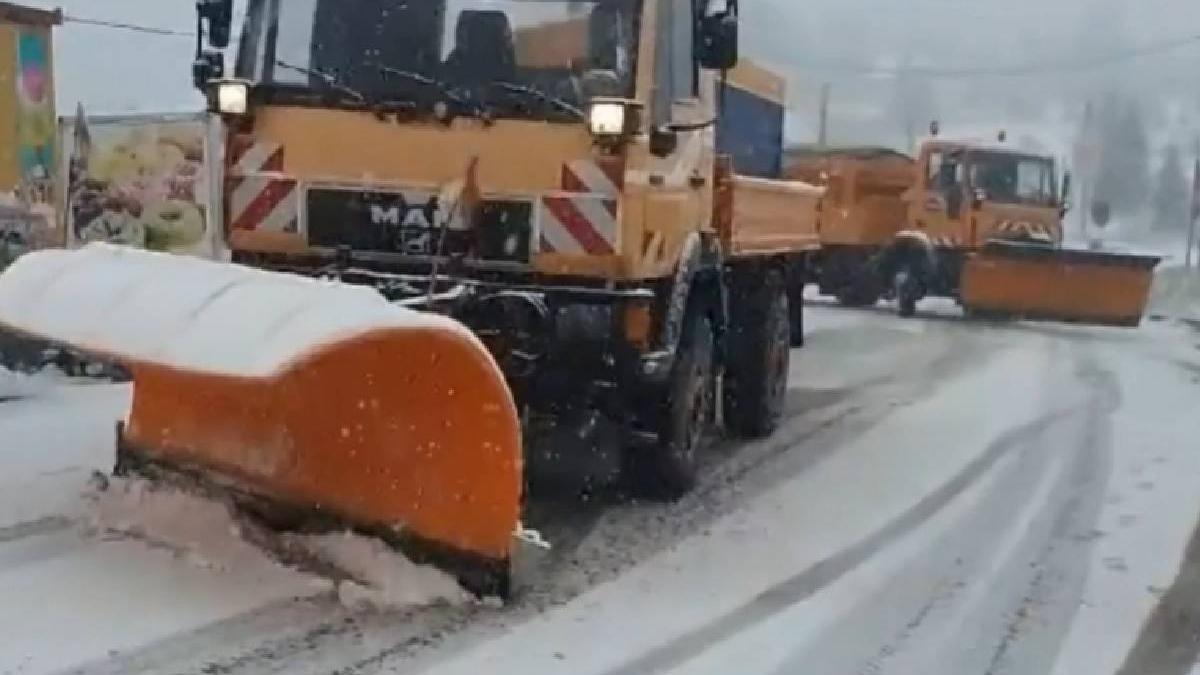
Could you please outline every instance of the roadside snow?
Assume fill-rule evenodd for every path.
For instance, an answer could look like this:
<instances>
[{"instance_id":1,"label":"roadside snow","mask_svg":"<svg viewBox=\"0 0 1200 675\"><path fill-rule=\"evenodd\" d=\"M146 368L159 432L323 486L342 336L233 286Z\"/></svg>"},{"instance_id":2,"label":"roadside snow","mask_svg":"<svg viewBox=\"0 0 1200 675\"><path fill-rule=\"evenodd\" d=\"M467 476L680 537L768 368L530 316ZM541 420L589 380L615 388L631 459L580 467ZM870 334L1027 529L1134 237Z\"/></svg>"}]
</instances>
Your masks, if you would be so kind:
<instances>
[{"instance_id":1,"label":"roadside snow","mask_svg":"<svg viewBox=\"0 0 1200 675\"><path fill-rule=\"evenodd\" d=\"M113 466L114 425L129 409L129 385L57 383L50 377L17 377L1 381L33 393L27 398L0 403L0 594L0 673L53 673L101 662L120 654L304 599L336 604L334 583L325 577L286 567L256 545L258 531L238 520L223 503L180 490L152 488L142 481L110 479L107 492L88 486L94 472L108 473ZM356 607L390 608L466 600L448 575L416 565L373 541L350 535L298 538L303 547L357 581L337 594Z\"/></svg>"},{"instance_id":2,"label":"roadside snow","mask_svg":"<svg viewBox=\"0 0 1200 675\"><path fill-rule=\"evenodd\" d=\"M1149 314L1200 321L1200 270L1189 270L1182 267L1170 267L1156 272L1149 310Z\"/></svg>"},{"instance_id":3,"label":"roadside snow","mask_svg":"<svg viewBox=\"0 0 1200 675\"><path fill-rule=\"evenodd\" d=\"M85 498L93 506L87 512L85 524L90 533L100 538L116 536L141 541L151 547L167 550L193 566L219 573L234 571L267 574L274 573L279 566L259 549L246 541L230 507L223 503L174 488L160 487L141 479L110 478L106 489L88 491ZM328 590L331 586L314 581L314 591Z\"/></svg>"},{"instance_id":4,"label":"roadside snow","mask_svg":"<svg viewBox=\"0 0 1200 675\"><path fill-rule=\"evenodd\" d=\"M379 540L344 532L314 536L296 537L292 538L318 558L344 572L357 581L343 580L338 585L338 598L348 609L383 609L411 606L424 606L443 601L458 604L467 603L471 598L451 577L433 567L416 565Z\"/></svg>"},{"instance_id":5,"label":"roadside snow","mask_svg":"<svg viewBox=\"0 0 1200 675\"><path fill-rule=\"evenodd\" d=\"M22 374L14 373L0 366L0 401L8 399L25 398L45 389L46 383L41 379Z\"/></svg>"},{"instance_id":6,"label":"roadside snow","mask_svg":"<svg viewBox=\"0 0 1200 675\"><path fill-rule=\"evenodd\" d=\"M26 398L0 404L0 491L0 530L47 518L75 517L82 505L78 494L93 471L111 471L114 462L115 425L125 414L129 406L130 388L126 385L99 384L79 385L58 384L54 375L16 376L3 380L9 391L26 393Z\"/></svg>"},{"instance_id":7,"label":"roadside snow","mask_svg":"<svg viewBox=\"0 0 1200 675\"><path fill-rule=\"evenodd\" d=\"M101 536L114 533L143 542L154 548L165 548L193 566L218 573L247 572L265 575L276 574L304 581L314 593L334 590L335 583L327 578L290 569L250 541L277 536L264 532L251 532L238 518L232 505L176 487L156 485L142 479L107 479L107 487L90 492L89 530ZM348 578L336 583L338 597L349 609L385 609L428 605L440 602L466 603L471 597L450 576L433 567L417 565L381 541L348 532L315 535L285 535L280 541L330 566Z\"/></svg>"}]
</instances>

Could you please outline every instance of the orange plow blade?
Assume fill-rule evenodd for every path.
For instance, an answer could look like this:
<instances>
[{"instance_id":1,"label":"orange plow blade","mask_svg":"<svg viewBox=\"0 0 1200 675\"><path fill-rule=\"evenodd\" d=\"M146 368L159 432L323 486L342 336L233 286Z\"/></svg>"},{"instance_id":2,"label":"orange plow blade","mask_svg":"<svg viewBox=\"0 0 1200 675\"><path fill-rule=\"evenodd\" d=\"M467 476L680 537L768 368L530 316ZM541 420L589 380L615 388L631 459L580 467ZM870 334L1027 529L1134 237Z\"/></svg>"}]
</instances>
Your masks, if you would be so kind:
<instances>
[{"instance_id":1,"label":"orange plow blade","mask_svg":"<svg viewBox=\"0 0 1200 675\"><path fill-rule=\"evenodd\" d=\"M1139 326L1148 301L1154 270L1161 258L1152 256L1055 248L1043 245L1008 242L991 242L967 260L962 271L960 293L961 304L970 312L996 314L1034 320L1047 320L1127 327Z\"/></svg>"},{"instance_id":2,"label":"orange plow blade","mask_svg":"<svg viewBox=\"0 0 1200 675\"><path fill-rule=\"evenodd\" d=\"M95 245L77 252L38 252L22 257L0 277L0 325L121 361L133 374L133 402L120 438L120 463L135 466L144 463L197 475L268 506L310 514L380 535L456 573L473 591L504 594L521 501L522 469L520 429L512 396L490 354L466 328L448 318L396 308L371 290L180 257Z\"/></svg>"}]
</instances>

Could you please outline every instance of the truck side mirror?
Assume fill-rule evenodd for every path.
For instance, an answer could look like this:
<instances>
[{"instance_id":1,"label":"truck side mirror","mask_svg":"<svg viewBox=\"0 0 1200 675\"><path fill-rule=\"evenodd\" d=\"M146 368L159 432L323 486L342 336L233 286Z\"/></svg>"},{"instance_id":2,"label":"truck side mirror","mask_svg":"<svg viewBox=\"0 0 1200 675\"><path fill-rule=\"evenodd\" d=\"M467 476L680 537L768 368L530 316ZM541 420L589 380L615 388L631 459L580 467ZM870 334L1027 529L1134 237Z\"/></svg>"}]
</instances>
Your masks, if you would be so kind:
<instances>
[{"instance_id":1,"label":"truck side mirror","mask_svg":"<svg viewBox=\"0 0 1200 675\"><path fill-rule=\"evenodd\" d=\"M656 127L651 130L649 137L649 150L651 154L657 157L666 157L674 153L678 146L678 133L667 127Z\"/></svg>"},{"instance_id":2,"label":"truck side mirror","mask_svg":"<svg viewBox=\"0 0 1200 675\"><path fill-rule=\"evenodd\" d=\"M726 0L726 5L722 11L706 11L700 22L699 39L697 45L697 59L702 68L713 70L728 70L736 67L739 57L739 30L736 3ZM711 10L713 4L719 4L721 0L714 0L708 5Z\"/></svg>"},{"instance_id":3,"label":"truck side mirror","mask_svg":"<svg viewBox=\"0 0 1200 675\"><path fill-rule=\"evenodd\" d=\"M203 92L207 92L209 81L217 79L225 77L225 67L224 56L221 52L204 51L197 55L192 65L193 86Z\"/></svg>"},{"instance_id":4,"label":"truck side mirror","mask_svg":"<svg viewBox=\"0 0 1200 675\"><path fill-rule=\"evenodd\" d=\"M1069 209L1072 184L1072 175L1069 171L1064 173L1061 197L1060 202L1064 209Z\"/></svg>"},{"instance_id":5,"label":"truck side mirror","mask_svg":"<svg viewBox=\"0 0 1200 675\"><path fill-rule=\"evenodd\" d=\"M224 49L230 44L233 9L233 0L196 0L196 8L199 19L208 23L207 33L210 46L217 49Z\"/></svg>"}]
</instances>

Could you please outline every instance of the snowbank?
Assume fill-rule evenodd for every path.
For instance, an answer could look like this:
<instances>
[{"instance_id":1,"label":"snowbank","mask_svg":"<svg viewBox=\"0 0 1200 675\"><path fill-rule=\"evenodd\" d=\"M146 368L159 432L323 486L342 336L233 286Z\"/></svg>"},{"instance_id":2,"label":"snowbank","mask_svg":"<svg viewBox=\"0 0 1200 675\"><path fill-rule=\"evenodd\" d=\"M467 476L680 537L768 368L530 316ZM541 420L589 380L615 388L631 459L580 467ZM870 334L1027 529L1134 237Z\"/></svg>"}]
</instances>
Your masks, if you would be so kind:
<instances>
[{"instance_id":1,"label":"snowbank","mask_svg":"<svg viewBox=\"0 0 1200 675\"><path fill-rule=\"evenodd\" d=\"M25 398L45 390L48 385L44 379L22 374L15 373L0 366L0 401L8 399Z\"/></svg>"},{"instance_id":2,"label":"snowbank","mask_svg":"<svg viewBox=\"0 0 1200 675\"><path fill-rule=\"evenodd\" d=\"M44 250L21 257L0 276L0 323L82 349L183 368L232 375L264 376L274 374L321 346L385 328L415 328L452 333L466 340L476 340L466 328L447 318L396 307L371 289L191 258L94 243L77 251Z\"/></svg>"},{"instance_id":3,"label":"snowbank","mask_svg":"<svg viewBox=\"0 0 1200 675\"><path fill-rule=\"evenodd\" d=\"M1200 321L1200 270L1190 270L1180 267L1169 267L1156 273L1149 306L1149 314L1181 319Z\"/></svg>"},{"instance_id":4,"label":"snowbank","mask_svg":"<svg viewBox=\"0 0 1200 675\"><path fill-rule=\"evenodd\" d=\"M350 609L382 609L429 605L440 602L465 603L471 598L452 577L432 567L417 565L380 541L347 532L321 535L287 535L278 540L279 546L271 546L273 535L241 521L230 504L177 487L154 485L142 479L117 479L104 480L106 487L94 490L88 496L93 503L88 529L98 536L120 536L139 541L155 549L166 549L192 566L217 573L301 575L315 594L336 589L339 599ZM334 580L285 566L253 541L283 550L298 551L335 569L343 578Z\"/></svg>"},{"instance_id":5,"label":"snowbank","mask_svg":"<svg viewBox=\"0 0 1200 675\"><path fill-rule=\"evenodd\" d=\"M341 602L350 609L379 608L428 605L441 600L457 604L466 602L471 598L451 577L433 567L416 565L379 540L362 537L348 532L314 536L292 537L298 543L318 558L344 572L355 580L343 580L338 585L338 595Z\"/></svg>"}]
</instances>

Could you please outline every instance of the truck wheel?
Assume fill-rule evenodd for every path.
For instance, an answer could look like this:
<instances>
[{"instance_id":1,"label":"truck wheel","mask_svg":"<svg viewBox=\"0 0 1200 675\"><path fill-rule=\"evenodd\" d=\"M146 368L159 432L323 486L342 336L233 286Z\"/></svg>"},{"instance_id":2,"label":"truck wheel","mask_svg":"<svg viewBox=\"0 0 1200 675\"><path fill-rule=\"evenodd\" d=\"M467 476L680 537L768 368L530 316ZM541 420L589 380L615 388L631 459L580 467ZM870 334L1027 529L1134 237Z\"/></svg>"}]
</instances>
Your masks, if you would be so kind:
<instances>
[{"instance_id":1,"label":"truck wheel","mask_svg":"<svg viewBox=\"0 0 1200 675\"><path fill-rule=\"evenodd\" d=\"M875 305L880 297L880 292L873 287L878 285L863 279L857 279L839 290L836 297L839 303L845 307L870 307Z\"/></svg>"},{"instance_id":2,"label":"truck wheel","mask_svg":"<svg viewBox=\"0 0 1200 675\"><path fill-rule=\"evenodd\" d=\"M778 427L783 411L790 361L791 333L789 299L782 281L772 274L761 287L744 299L740 308L735 308L724 394L726 425L731 432L740 437L756 438L770 435Z\"/></svg>"},{"instance_id":3,"label":"truck wheel","mask_svg":"<svg viewBox=\"0 0 1200 675\"><path fill-rule=\"evenodd\" d=\"M659 425L657 443L651 451L653 456L645 464L642 477L654 496L664 499L678 499L693 489L697 478L697 455L713 412L713 370L714 340L712 324L708 316L698 311L690 319L681 339L680 347Z\"/></svg>"},{"instance_id":4,"label":"truck wheel","mask_svg":"<svg viewBox=\"0 0 1200 675\"><path fill-rule=\"evenodd\" d=\"M803 289L802 288L787 297L789 314L790 336L790 343L791 347L798 348L805 346Z\"/></svg>"},{"instance_id":5,"label":"truck wheel","mask_svg":"<svg viewBox=\"0 0 1200 675\"><path fill-rule=\"evenodd\" d=\"M805 290L809 280L809 260L805 258L790 267L786 276L785 286L788 304L790 332L790 345L796 349L805 346L806 335L805 334L804 317L805 304L804 300Z\"/></svg>"},{"instance_id":6,"label":"truck wheel","mask_svg":"<svg viewBox=\"0 0 1200 675\"><path fill-rule=\"evenodd\" d=\"M919 292L917 288L918 283L912 269L906 265L897 271L894 280L894 290L897 303L899 316L907 318L915 315Z\"/></svg>"}]
</instances>

